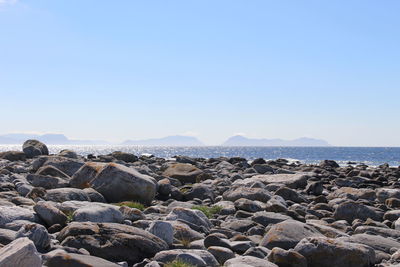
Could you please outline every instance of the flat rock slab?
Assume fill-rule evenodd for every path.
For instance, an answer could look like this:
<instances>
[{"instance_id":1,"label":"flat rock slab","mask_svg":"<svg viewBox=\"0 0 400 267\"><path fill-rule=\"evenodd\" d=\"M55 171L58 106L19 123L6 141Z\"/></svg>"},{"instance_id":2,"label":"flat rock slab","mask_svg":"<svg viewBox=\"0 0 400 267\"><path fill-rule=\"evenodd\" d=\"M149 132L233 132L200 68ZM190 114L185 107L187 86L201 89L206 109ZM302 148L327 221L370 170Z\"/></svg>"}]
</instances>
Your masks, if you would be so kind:
<instances>
[{"instance_id":1,"label":"flat rock slab","mask_svg":"<svg viewBox=\"0 0 400 267\"><path fill-rule=\"evenodd\" d=\"M61 267L84 266L107 267L120 267L120 265L114 263L103 259L101 258L88 255L84 255L72 253L64 253L60 252L49 258L46 264L46 266L51 267Z\"/></svg>"},{"instance_id":2,"label":"flat rock slab","mask_svg":"<svg viewBox=\"0 0 400 267\"><path fill-rule=\"evenodd\" d=\"M400 231L398 230L388 228L384 228L373 226L360 226L356 228L354 232L356 234L369 233L367 234L378 235L384 237L389 237L395 239L400 239Z\"/></svg>"},{"instance_id":3,"label":"flat rock slab","mask_svg":"<svg viewBox=\"0 0 400 267\"><path fill-rule=\"evenodd\" d=\"M273 225L264 237L260 245L265 247L271 249L275 247L279 247L284 249L288 249L293 248L304 238L311 237L323 237L323 235L313 227L304 223L298 221L292 220L287 220L280 223Z\"/></svg>"},{"instance_id":4,"label":"flat rock slab","mask_svg":"<svg viewBox=\"0 0 400 267\"><path fill-rule=\"evenodd\" d=\"M310 175L310 173L298 173L294 174L282 174L262 175L258 175L251 177L258 180L265 184L269 184L274 183L283 184L290 188L296 189L299 188L303 188L307 185L307 181Z\"/></svg>"},{"instance_id":5,"label":"flat rock slab","mask_svg":"<svg viewBox=\"0 0 400 267\"><path fill-rule=\"evenodd\" d=\"M251 256L241 256L234 258L230 259L225 262L224 266L229 267L277 267L279 266L267 260Z\"/></svg>"},{"instance_id":6,"label":"flat rock slab","mask_svg":"<svg viewBox=\"0 0 400 267\"><path fill-rule=\"evenodd\" d=\"M356 234L352 236L340 238L340 240L347 242L364 244L369 246L376 250L378 250L387 253L391 253L391 249L393 248L400 249L400 242L397 241L391 238L386 238L378 235L362 234Z\"/></svg>"},{"instance_id":7,"label":"flat rock slab","mask_svg":"<svg viewBox=\"0 0 400 267\"><path fill-rule=\"evenodd\" d=\"M67 246L77 248L83 248L89 251L91 255L99 257L114 262L126 261L131 265L139 262L146 258L152 258L157 252L168 249L168 245L160 238L144 230L131 226L121 224L113 223L74 222L72 222L59 233L58 238L62 246Z\"/></svg>"},{"instance_id":8,"label":"flat rock slab","mask_svg":"<svg viewBox=\"0 0 400 267\"><path fill-rule=\"evenodd\" d=\"M261 211L260 212L256 212L252 217L250 217L253 221L260 224L264 226L267 226L271 224L274 224L282 222L286 220L291 220L292 218L286 215L278 213L273 212L269 212Z\"/></svg>"},{"instance_id":9,"label":"flat rock slab","mask_svg":"<svg viewBox=\"0 0 400 267\"><path fill-rule=\"evenodd\" d=\"M373 266L375 262L375 252L371 247L356 243L345 242L335 239L331 239L324 237L313 237L304 239L293 249L302 255L307 259L307 263L309 267L318 267L322 266L339 267L364 267Z\"/></svg>"},{"instance_id":10,"label":"flat rock slab","mask_svg":"<svg viewBox=\"0 0 400 267\"><path fill-rule=\"evenodd\" d=\"M74 188L55 188L57 189L53 189L47 190L46 194L44 197L46 200L51 201L58 202L62 202L74 200L81 201L90 201L88 194L84 191L80 189Z\"/></svg>"},{"instance_id":11,"label":"flat rock slab","mask_svg":"<svg viewBox=\"0 0 400 267\"><path fill-rule=\"evenodd\" d=\"M25 220L29 221L36 222L38 218L37 217L33 210L16 206L0 206L0 227L2 227L6 224L17 220Z\"/></svg>"}]
</instances>

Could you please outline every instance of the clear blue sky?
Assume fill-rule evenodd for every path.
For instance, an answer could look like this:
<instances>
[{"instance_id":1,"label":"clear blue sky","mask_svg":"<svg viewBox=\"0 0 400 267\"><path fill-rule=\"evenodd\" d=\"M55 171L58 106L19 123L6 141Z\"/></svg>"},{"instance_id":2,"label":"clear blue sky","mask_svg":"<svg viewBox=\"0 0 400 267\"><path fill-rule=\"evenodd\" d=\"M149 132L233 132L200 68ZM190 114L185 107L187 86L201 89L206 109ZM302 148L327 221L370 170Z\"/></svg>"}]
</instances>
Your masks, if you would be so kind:
<instances>
[{"instance_id":1,"label":"clear blue sky","mask_svg":"<svg viewBox=\"0 0 400 267\"><path fill-rule=\"evenodd\" d=\"M400 140L400 0L377 1L363 0L324 1L214 0L191 1L187 0L110 1L72 0L65 1L43 0L0 0L0 107L1 117L0 134L17 132L63 133L72 138L103 139L113 141L158 137L179 134L193 134L207 144L218 144L233 134L244 133L249 137L292 139L305 136L324 139L335 145L374 146L400 146Z\"/></svg>"}]
</instances>

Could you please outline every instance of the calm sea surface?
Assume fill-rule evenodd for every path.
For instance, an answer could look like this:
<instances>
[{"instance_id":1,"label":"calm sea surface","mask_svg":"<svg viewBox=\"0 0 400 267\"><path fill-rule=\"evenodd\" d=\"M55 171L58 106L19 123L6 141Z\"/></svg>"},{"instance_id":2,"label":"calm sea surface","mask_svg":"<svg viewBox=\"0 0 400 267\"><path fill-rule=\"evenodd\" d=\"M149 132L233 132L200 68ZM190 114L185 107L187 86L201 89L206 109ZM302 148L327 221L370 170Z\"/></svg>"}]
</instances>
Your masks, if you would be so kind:
<instances>
[{"instance_id":1,"label":"calm sea surface","mask_svg":"<svg viewBox=\"0 0 400 267\"><path fill-rule=\"evenodd\" d=\"M208 158L225 156L230 157L237 156L249 159L261 158L270 159L284 158L294 160L298 160L304 163L316 163L324 159L330 159L335 160L340 164L347 164L348 161L353 161L359 163L364 163L371 166L387 163L393 166L400 166L400 147L229 147L217 146L195 147L160 147L138 146L90 145L48 145L50 153L56 153L63 149L71 149L82 155L95 154L93 155L106 154L116 151L130 152L137 155L146 154L152 154L156 156L168 158L177 155L184 155L194 157L199 157ZM0 151L15 150L22 150L21 145L0 145Z\"/></svg>"}]
</instances>

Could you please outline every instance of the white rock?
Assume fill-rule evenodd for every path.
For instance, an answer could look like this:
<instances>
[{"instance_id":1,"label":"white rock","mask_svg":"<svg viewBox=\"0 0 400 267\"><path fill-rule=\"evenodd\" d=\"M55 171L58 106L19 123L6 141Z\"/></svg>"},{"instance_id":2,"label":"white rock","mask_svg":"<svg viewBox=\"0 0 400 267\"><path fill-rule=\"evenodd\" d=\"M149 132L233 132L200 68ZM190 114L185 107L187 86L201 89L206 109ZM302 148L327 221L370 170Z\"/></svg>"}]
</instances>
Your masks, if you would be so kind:
<instances>
[{"instance_id":1,"label":"white rock","mask_svg":"<svg viewBox=\"0 0 400 267\"><path fill-rule=\"evenodd\" d=\"M24 226L15 234L17 238L23 237L27 237L34 242L35 245L39 250L48 248L50 244L50 240L51 240L46 228L42 225L38 224L28 224Z\"/></svg>"},{"instance_id":2,"label":"white rock","mask_svg":"<svg viewBox=\"0 0 400 267\"><path fill-rule=\"evenodd\" d=\"M212 224L209 220L204 213L199 210L195 210L191 209L177 207L172 210L167 216L164 220L171 221L176 221L178 220L185 223L191 227L193 229L197 231L206 232L210 230L212 226Z\"/></svg>"},{"instance_id":3,"label":"white rock","mask_svg":"<svg viewBox=\"0 0 400 267\"><path fill-rule=\"evenodd\" d=\"M168 245L172 245L173 241L174 233L173 225L172 227L171 223L163 221L156 221L152 222L147 230L148 231L158 237L165 241Z\"/></svg>"},{"instance_id":4,"label":"white rock","mask_svg":"<svg viewBox=\"0 0 400 267\"><path fill-rule=\"evenodd\" d=\"M106 204L102 205L96 204L98 205L90 205L86 207L80 208L75 211L73 215L73 221L82 221L99 222L103 222L122 223L123 219L122 213L118 209L118 207L111 205Z\"/></svg>"},{"instance_id":5,"label":"white rock","mask_svg":"<svg viewBox=\"0 0 400 267\"><path fill-rule=\"evenodd\" d=\"M6 224L12 222L16 220L25 220L34 222L38 219L37 218L32 210L16 206L11 207L9 206L0 206L0 227L2 227Z\"/></svg>"},{"instance_id":6,"label":"white rock","mask_svg":"<svg viewBox=\"0 0 400 267\"><path fill-rule=\"evenodd\" d=\"M41 258L36 249L32 241L27 238L19 238L12 242L6 246L0 249L0 267L7 267L16 266L42 267L42 262Z\"/></svg>"},{"instance_id":7,"label":"white rock","mask_svg":"<svg viewBox=\"0 0 400 267\"><path fill-rule=\"evenodd\" d=\"M225 262L224 266L231 267L278 267L277 265L267 260L251 256L241 256L234 258L230 259Z\"/></svg>"}]
</instances>

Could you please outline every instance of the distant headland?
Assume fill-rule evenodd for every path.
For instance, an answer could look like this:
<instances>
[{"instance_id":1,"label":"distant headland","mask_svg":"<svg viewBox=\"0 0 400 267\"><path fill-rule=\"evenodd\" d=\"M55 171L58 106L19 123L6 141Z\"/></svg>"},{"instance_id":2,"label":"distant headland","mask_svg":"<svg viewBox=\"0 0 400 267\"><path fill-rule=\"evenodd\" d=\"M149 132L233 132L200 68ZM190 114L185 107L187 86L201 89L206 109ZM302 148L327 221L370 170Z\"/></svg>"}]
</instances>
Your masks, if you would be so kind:
<instances>
[{"instance_id":1,"label":"distant headland","mask_svg":"<svg viewBox=\"0 0 400 267\"><path fill-rule=\"evenodd\" d=\"M113 143L103 140L82 140L70 139L63 134L45 134L41 135L37 134L15 133L11 134L0 135L0 144L19 144L28 139L36 139L51 145L128 145L151 146L205 146L205 144L197 138L192 136L178 135L162 137L163 138L157 138L138 140L127 140L120 143ZM264 139L266 138L258 139L248 138L241 135L236 135L228 138L221 146L332 146L325 140L304 137L292 140L274 139Z\"/></svg>"}]
</instances>

